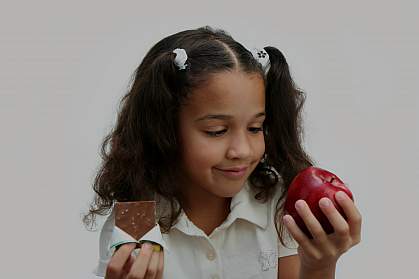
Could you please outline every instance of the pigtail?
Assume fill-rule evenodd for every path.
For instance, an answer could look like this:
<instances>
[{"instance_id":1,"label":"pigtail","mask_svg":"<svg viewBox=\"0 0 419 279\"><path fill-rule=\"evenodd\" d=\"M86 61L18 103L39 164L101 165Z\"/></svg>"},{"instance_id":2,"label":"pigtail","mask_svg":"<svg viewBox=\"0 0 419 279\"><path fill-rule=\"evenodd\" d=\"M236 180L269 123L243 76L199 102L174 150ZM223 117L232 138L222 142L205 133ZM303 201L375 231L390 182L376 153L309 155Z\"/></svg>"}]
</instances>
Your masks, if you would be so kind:
<instances>
[{"instance_id":1,"label":"pigtail","mask_svg":"<svg viewBox=\"0 0 419 279\"><path fill-rule=\"evenodd\" d=\"M144 130L143 139L143 152L142 159L144 170L144 181L148 189L153 190L155 194L160 195L155 199L159 203L158 208L159 224L163 232L167 233L172 225L177 219L181 212L180 199L181 193L178 187L174 182L177 181L178 151L179 150L177 136L178 110L182 101L188 93L183 90L187 85L187 75L191 66L190 61L185 69L179 70L175 62L176 54L170 51L157 56L150 66L149 71L149 77L145 79L148 82L142 86L143 90L139 103L145 106L139 109L141 126Z\"/></svg>"},{"instance_id":2,"label":"pigtail","mask_svg":"<svg viewBox=\"0 0 419 279\"><path fill-rule=\"evenodd\" d=\"M172 186L174 179L174 167L176 164L178 145L176 133L177 129L177 119L179 104L179 96L182 84L186 74L185 70L179 72L174 63L175 54L171 52L164 52L156 58L150 66L147 78L142 86L142 91L139 95L138 106L139 104L138 117L139 125L143 131L142 136L143 153L141 157L145 173L144 174L145 182L158 193L164 196L173 196L175 193L169 190L176 188ZM150 185L157 182L158 181L157 185ZM162 173L162 168L166 168Z\"/></svg>"},{"instance_id":3,"label":"pigtail","mask_svg":"<svg viewBox=\"0 0 419 279\"><path fill-rule=\"evenodd\" d=\"M268 164L274 167L282 179L282 185L280 197L276 205L275 224L281 244L285 245L284 240L284 236L285 229L281 220L284 214L281 203L284 199L289 186L292 180L302 169L313 165L312 159L305 152L302 145L303 136L302 121L302 109L306 98L305 93L297 88L291 76L288 64L284 56L281 51L274 47L266 47L264 48L269 55L270 67L266 77L266 116L264 129Z\"/></svg>"},{"instance_id":4,"label":"pigtail","mask_svg":"<svg viewBox=\"0 0 419 279\"><path fill-rule=\"evenodd\" d=\"M283 54L276 47L267 47L264 49L268 52L271 66L267 74L266 93L266 110L265 131L268 162L278 171L282 178L285 185L288 186L297 173L304 168L312 165L310 158L302 150L303 133L301 124L302 120L302 108L306 97L304 92L296 88L295 84L290 74L287 62Z\"/></svg>"}]
</instances>

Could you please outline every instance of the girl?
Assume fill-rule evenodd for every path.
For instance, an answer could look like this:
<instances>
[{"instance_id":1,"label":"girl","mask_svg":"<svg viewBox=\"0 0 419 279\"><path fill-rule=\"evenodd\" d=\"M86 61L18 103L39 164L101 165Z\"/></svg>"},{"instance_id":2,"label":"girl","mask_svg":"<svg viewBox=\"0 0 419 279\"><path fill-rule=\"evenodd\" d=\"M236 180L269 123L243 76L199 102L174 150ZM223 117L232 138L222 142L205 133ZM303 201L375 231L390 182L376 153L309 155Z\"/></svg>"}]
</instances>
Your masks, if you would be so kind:
<instances>
[{"instance_id":1,"label":"girl","mask_svg":"<svg viewBox=\"0 0 419 279\"><path fill-rule=\"evenodd\" d=\"M303 234L291 217L283 214L283 203L290 182L299 171L314 164L303 150L301 140L302 131L300 114L304 101L304 93L296 88L290 75L287 63L281 52L272 46L256 53L249 50L224 31L206 26L193 30L188 30L166 37L151 48L136 71L135 78L129 93L123 97L116 127L105 139L102 145L103 164L94 182L95 200L84 220L87 225L93 221L96 214L104 215L111 212L102 228L100 239L100 258L95 275L109 279L134 278L275 278L287 279L308 278L334 278L336 263L340 256L351 247L360 242L361 216L352 201L342 191L335 197L346 213L346 221L325 197L320 202L321 207L336 231L328 236L303 200L297 201L296 208L314 237L310 239ZM161 235L163 252L145 243L138 252L133 243L123 244L114 254L109 251L114 220L113 202L120 201L153 200L158 202L158 231Z\"/></svg>"}]
</instances>

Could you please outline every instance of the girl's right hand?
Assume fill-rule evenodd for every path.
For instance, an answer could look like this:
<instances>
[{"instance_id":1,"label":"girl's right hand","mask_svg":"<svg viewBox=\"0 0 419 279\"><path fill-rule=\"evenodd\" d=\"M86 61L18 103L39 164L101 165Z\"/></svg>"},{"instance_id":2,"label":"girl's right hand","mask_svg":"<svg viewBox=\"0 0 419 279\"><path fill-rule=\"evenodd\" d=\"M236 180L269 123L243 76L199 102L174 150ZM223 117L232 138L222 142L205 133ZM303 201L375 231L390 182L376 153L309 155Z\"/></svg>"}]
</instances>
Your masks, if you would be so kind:
<instances>
[{"instance_id":1,"label":"girl's right hand","mask_svg":"<svg viewBox=\"0 0 419 279\"><path fill-rule=\"evenodd\" d=\"M139 255L136 257L131 254L136 247L136 243L127 243L118 248L113 255L107 266L105 279L129 279L133 278L138 279L162 279L163 275L163 251L158 252L154 251L151 243L144 243L141 247Z\"/></svg>"}]
</instances>

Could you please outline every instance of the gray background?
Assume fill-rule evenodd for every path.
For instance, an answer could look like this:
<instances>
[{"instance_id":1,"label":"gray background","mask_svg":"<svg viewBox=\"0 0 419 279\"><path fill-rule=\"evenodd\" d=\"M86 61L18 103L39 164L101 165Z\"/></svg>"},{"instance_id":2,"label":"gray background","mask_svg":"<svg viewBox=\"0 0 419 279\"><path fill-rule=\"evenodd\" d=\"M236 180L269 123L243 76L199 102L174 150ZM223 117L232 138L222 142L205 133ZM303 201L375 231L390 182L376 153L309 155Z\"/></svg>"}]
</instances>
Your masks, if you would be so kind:
<instances>
[{"instance_id":1,"label":"gray background","mask_svg":"<svg viewBox=\"0 0 419 279\"><path fill-rule=\"evenodd\" d=\"M305 146L320 167L327 168L342 178L352 190L364 220L362 242L342 256L338 263L337 278L419 278L417 269L419 193L418 177L419 133L418 63L419 35L417 15L418 5L408 1L362 1L330 2L312 1L303 3L272 1L202 2L189 0L168 2L66 1L2 1L0 11L0 114L1 142L0 146L2 242L0 272L3 278L86 278L96 264L98 253L98 232L88 232L81 223L81 214L86 211L93 195L91 187L99 162L99 143L115 122L117 102L127 89L130 76L149 48L165 36L185 29L208 25L224 28L243 43L260 47L274 45L284 52L297 85L308 94L305 109Z\"/></svg>"}]
</instances>

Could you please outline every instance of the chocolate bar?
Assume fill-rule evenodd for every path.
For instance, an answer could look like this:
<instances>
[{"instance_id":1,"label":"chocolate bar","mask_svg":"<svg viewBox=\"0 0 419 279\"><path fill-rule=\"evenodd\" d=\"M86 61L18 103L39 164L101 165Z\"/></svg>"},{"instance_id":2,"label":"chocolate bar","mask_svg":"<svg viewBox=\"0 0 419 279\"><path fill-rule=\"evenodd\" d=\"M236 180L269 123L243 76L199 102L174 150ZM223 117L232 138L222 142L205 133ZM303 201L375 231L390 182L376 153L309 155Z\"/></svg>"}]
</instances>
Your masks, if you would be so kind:
<instances>
[{"instance_id":1,"label":"chocolate bar","mask_svg":"<svg viewBox=\"0 0 419 279\"><path fill-rule=\"evenodd\" d=\"M156 201L135 201L133 202L116 202L115 205L116 212L115 225L127 233L135 239L138 240L142 237L148 232L156 226ZM141 248L141 244L137 244L137 248Z\"/></svg>"}]
</instances>

